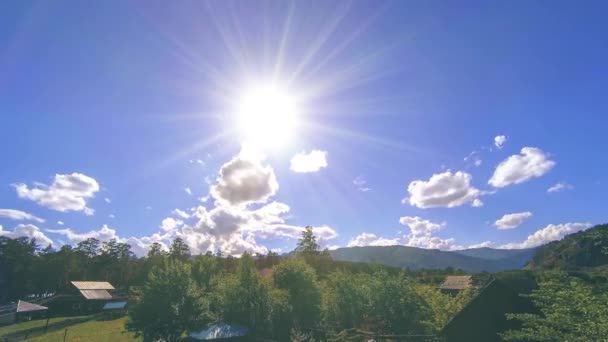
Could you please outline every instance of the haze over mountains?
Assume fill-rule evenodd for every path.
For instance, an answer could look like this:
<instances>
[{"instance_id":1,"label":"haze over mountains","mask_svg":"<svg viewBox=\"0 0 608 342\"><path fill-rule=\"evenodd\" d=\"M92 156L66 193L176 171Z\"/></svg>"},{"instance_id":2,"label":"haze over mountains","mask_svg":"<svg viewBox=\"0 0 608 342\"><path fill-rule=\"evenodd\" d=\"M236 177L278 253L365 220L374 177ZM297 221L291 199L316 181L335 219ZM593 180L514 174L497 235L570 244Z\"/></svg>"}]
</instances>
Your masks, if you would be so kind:
<instances>
[{"instance_id":1,"label":"haze over mountains","mask_svg":"<svg viewBox=\"0 0 608 342\"><path fill-rule=\"evenodd\" d=\"M536 249L504 249L478 248L454 251L445 251L403 246L367 246L365 247L358 247L340 248L330 251L331 256L336 260L354 262L372 262L394 267L414 269L443 269L450 267L468 272L495 272L507 270L522 269L534 256Z\"/></svg>"}]
</instances>

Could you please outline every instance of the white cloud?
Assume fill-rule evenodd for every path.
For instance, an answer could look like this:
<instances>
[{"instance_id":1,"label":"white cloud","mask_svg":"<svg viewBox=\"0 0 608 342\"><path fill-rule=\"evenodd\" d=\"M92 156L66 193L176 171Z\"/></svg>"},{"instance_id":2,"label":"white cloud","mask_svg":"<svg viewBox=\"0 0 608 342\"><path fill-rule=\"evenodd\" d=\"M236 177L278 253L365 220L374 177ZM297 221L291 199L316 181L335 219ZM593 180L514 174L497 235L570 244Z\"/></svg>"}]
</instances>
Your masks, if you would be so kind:
<instances>
[{"instance_id":1,"label":"white cloud","mask_svg":"<svg viewBox=\"0 0 608 342\"><path fill-rule=\"evenodd\" d=\"M564 182L560 182L556 184L547 189L547 192L551 193L564 191L573 189L573 186L567 183Z\"/></svg>"},{"instance_id":2,"label":"white cloud","mask_svg":"<svg viewBox=\"0 0 608 342\"><path fill-rule=\"evenodd\" d=\"M357 189L358 190L362 192L366 192L371 190L372 189L368 187L367 182L363 177L359 176L353 180L353 184Z\"/></svg>"},{"instance_id":3,"label":"white cloud","mask_svg":"<svg viewBox=\"0 0 608 342\"><path fill-rule=\"evenodd\" d=\"M26 237L29 239L35 239L38 244L45 247L53 244L52 240L47 237L37 226L30 224L19 224L11 231L5 231L0 225L0 236L4 236L13 239L21 237Z\"/></svg>"},{"instance_id":4,"label":"white cloud","mask_svg":"<svg viewBox=\"0 0 608 342\"><path fill-rule=\"evenodd\" d=\"M21 220L30 221L35 221L41 223L45 222L45 220L36 216L23 211L12 209L0 209L0 217L3 217L14 220L18 220L23 221Z\"/></svg>"},{"instance_id":5,"label":"white cloud","mask_svg":"<svg viewBox=\"0 0 608 342\"><path fill-rule=\"evenodd\" d=\"M279 186L276 180L273 167L261 165L262 160L257 156L242 151L239 155L223 165L220 170L216 185L211 186L211 195L218 201L228 205L246 205L252 203L264 203L275 194Z\"/></svg>"},{"instance_id":6,"label":"white cloud","mask_svg":"<svg viewBox=\"0 0 608 342\"><path fill-rule=\"evenodd\" d=\"M116 234L116 230L107 226L105 223L99 230L92 230L88 232L80 233L75 233L72 229L68 228L62 229L46 229L47 232L66 236L71 242L77 243L85 240L89 238L94 238L100 241L105 242L110 240L115 239L121 242L125 242L125 239L121 238Z\"/></svg>"},{"instance_id":7,"label":"white cloud","mask_svg":"<svg viewBox=\"0 0 608 342\"><path fill-rule=\"evenodd\" d=\"M87 215L92 215L94 210L86 206L87 199L94 197L95 193L99 191L99 186L96 180L83 174L77 173L71 173L73 174L55 175L53 183L49 186L37 183L34 187L30 188L26 185L21 183L14 184L18 197L31 200L36 202L40 205L48 208L62 212L71 211L82 211Z\"/></svg>"},{"instance_id":8,"label":"white cloud","mask_svg":"<svg viewBox=\"0 0 608 342\"><path fill-rule=\"evenodd\" d=\"M109 214L108 217L113 219L114 217L115 219L115 215L113 214Z\"/></svg>"},{"instance_id":9,"label":"white cloud","mask_svg":"<svg viewBox=\"0 0 608 342\"><path fill-rule=\"evenodd\" d=\"M192 192L190 188L189 187L185 187L187 188L184 188L184 190L188 195L192 195Z\"/></svg>"},{"instance_id":10,"label":"white cloud","mask_svg":"<svg viewBox=\"0 0 608 342\"><path fill-rule=\"evenodd\" d=\"M302 152L295 155L291 160L290 165L290 169L295 172L301 173L316 172L323 168L327 167L327 162L326 158L327 152L319 150L313 150L309 153Z\"/></svg>"},{"instance_id":11,"label":"white cloud","mask_svg":"<svg viewBox=\"0 0 608 342\"><path fill-rule=\"evenodd\" d=\"M480 199L476 198L472 203L472 207L482 207L484 204Z\"/></svg>"},{"instance_id":12,"label":"white cloud","mask_svg":"<svg viewBox=\"0 0 608 342\"><path fill-rule=\"evenodd\" d=\"M182 210L175 208L172 212L172 214L180 218L185 219L187 219L191 216L188 213Z\"/></svg>"},{"instance_id":13,"label":"white cloud","mask_svg":"<svg viewBox=\"0 0 608 342\"><path fill-rule=\"evenodd\" d=\"M563 224L550 224L543 228L528 236L526 240L520 243L510 243L500 246L499 248L513 249L530 248L539 246L555 240L559 240L567 235L592 227L590 223L565 223Z\"/></svg>"},{"instance_id":14,"label":"white cloud","mask_svg":"<svg viewBox=\"0 0 608 342\"><path fill-rule=\"evenodd\" d=\"M111 203L111 200L110 199L106 197L105 199L104 197L104 201L107 203Z\"/></svg>"},{"instance_id":15,"label":"white cloud","mask_svg":"<svg viewBox=\"0 0 608 342\"><path fill-rule=\"evenodd\" d=\"M177 228L183 224L183 221L179 220L177 220L171 217L168 217L162 220L160 228L165 231L169 231L173 230Z\"/></svg>"},{"instance_id":16,"label":"white cloud","mask_svg":"<svg viewBox=\"0 0 608 342\"><path fill-rule=\"evenodd\" d=\"M502 148L507 141L507 137L504 135L499 135L494 138L494 144L497 148L502 149Z\"/></svg>"},{"instance_id":17,"label":"white cloud","mask_svg":"<svg viewBox=\"0 0 608 342\"><path fill-rule=\"evenodd\" d=\"M498 165L488 183L495 187L505 187L510 185L523 183L533 178L542 176L554 167L556 163L548 158L550 157L540 149L533 147L524 147L519 154L510 156Z\"/></svg>"},{"instance_id":18,"label":"white cloud","mask_svg":"<svg viewBox=\"0 0 608 342\"><path fill-rule=\"evenodd\" d=\"M363 246L391 246L399 244L398 238L390 239L383 238L379 237L372 233L362 233L349 241L346 247Z\"/></svg>"},{"instance_id":19,"label":"white cloud","mask_svg":"<svg viewBox=\"0 0 608 342\"><path fill-rule=\"evenodd\" d=\"M467 247L468 249L479 248L491 247L493 244L493 242L489 241L485 241L480 243L471 245Z\"/></svg>"},{"instance_id":20,"label":"white cloud","mask_svg":"<svg viewBox=\"0 0 608 342\"><path fill-rule=\"evenodd\" d=\"M202 166L206 165L204 164L206 163L202 160L200 159L192 159L188 161L190 162L188 163L193 164L198 164Z\"/></svg>"},{"instance_id":21,"label":"white cloud","mask_svg":"<svg viewBox=\"0 0 608 342\"><path fill-rule=\"evenodd\" d=\"M64 222L62 221L57 221L57 224L61 226L65 225L64 224Z\"/></svg>"},{"instance_id":22,"label":"white cloud","mask_svg":"<svg viewBox=\"0 0 608 342\"><path fill-rule=\"evenodd\" d=\"M473 151L466 157L464 159L465 162L471 162L477 167L481 166L482 162L478 152L477 151Z\"/></svg>"},{"instance_id":23,"label":"white cloud","mask_svg":"<svg viewBox=\"0 0 608 342\"><path fill-rule=\"evenodd\" d=\"M454 244L455 240L453 238L443 239L432 234L445 227L446 223L435 223L425 219L415 216L405 216L400 218L399 222L410 229L410 234L407 234L404 238L404 244L408 246L431 249L439 249L446 250L461 249L464 247Z\"/></svg>"},{"instance_id":24,"label":"white cloud","mask_svg":"<svg viewBox=\"0 0 608 342\"><path fill-rule=\"evenodd\" d=\"M445 223L434 223L428 220L423 219L417 216L414 217L410 216L405 216L400 218L399 222L403 225L407 226L410 230L412 234L417 236L424 235L430 235L436 231L440 230L441 228L445 226Z\"/></svg>"},{"instance_id":25,"label":"white cloud","mask_svg":"<svg viewBox=\"0 0 608 342\"><path fill-rule=\"evenodd\" d=\"M528 218L532 217L532 213L528 211L526 212L514 213L510 214L506 214L495 222L495 226L499 229L503 230L516 228L522 224L524 220L528 219Z\"/></svg>"},{"instance_id":26,"label":"white cloud","mask_svg":"<svg viewBox=\"0 0 608 342\"><path fill-rule=\"evenodd\" d=\"M471 185L471 175L467 173L459 171L454 173L449 171L442 173L433 175L428 181L418 180L411 182L408 187L409 198L405 198L403 201L409 201L409 204L421 208L446 207L450 208L469 203L473 204L474 200L482 194L480 191Z\"/></svg>"}]
</instances>

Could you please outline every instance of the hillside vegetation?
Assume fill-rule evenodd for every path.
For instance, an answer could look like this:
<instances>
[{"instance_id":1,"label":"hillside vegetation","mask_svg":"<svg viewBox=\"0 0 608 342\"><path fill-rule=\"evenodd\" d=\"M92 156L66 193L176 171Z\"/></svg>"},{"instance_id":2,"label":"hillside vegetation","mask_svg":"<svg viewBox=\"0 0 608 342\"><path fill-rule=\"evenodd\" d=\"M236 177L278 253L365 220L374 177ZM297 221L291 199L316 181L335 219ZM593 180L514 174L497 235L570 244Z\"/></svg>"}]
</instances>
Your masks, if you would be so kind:
<instances>
[{"instance_id":1,"label":"hillside vegetation","mask_svg":"<svg viewBox=\"0 0 608 342\"><path fill-rule=\"evenodd\" d=\"M557 269L570 270L585 267L596 267L604 265L608 265L608 224L601 224L586 230L569 235L561 240L552 242L538 248L538 249L527 267L531 269Z\"/></svg>"},{"instance_id":2,"label":"hillside vegetation","mask_svg":"<svg viewBox=\"0 0 608 342\"><path fill-rule=\"evenodd\" d=\"M342 261L376 263L404 269L408 268L412 270L423 269L442 269L449 268L459 269L469 272L495 272L509 270L522 269L534 254L535 249L508 250L481 248L456 251L446 251L425 249L405 246L368 246L362 247L340 248L329 252L333 259Z\"/></svg>"}]
</instances>

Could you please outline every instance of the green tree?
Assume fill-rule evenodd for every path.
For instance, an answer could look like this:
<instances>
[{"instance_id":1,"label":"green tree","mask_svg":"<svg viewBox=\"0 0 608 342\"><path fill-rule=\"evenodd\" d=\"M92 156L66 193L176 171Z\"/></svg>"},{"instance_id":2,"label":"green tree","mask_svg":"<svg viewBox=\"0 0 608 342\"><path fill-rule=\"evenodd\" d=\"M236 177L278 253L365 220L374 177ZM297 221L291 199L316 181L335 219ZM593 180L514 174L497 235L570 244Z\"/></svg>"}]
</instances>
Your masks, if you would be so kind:
<instances>
[{"instance_id":1,"label":"green tree","mask_svg":"<svg viewBox=\"0 0 608 342\"><path fill-rule=\"evenodd\" d=\"M471 300L473 293L470 289L462 290L456 295L444 294L434 286L430 285L419 285L415 287L416 293L421 297L430 311L430 316L428 322L427 322L433 332L438 332L446 325L448 321L462 309Z\"/></svg>"},{"instance_id":2,"label":"green tree","mask_svg":"<svg viewBox=\"0 0 608 342\"><path fill-rule=\"evenodd\" d=\"M604 286L596 287L579 279L561 273L550 276L539 284L539 288L530 295L540 314L507 314L508 319L520 321L522 325L521 329L508 331L500 336L505 340L510 341L604 341L608 335L608 293Z\"/></svg>"},{"instance_id":3,"label":"green tree","mask_svg":"<svg viewBox=\"0 0 608 342\"><path fill-rule=\"evenodd\" d=\"M244 253L239 262L236 274L228 277L221 288L222 306L222 314L225 322L242 324L257 332L265 330L268 320L268 292L266 286L260 280L252 258L249 254Z\"/></svg>"},{"instance_id":4,"label":"green tree","mask_svg":"<svg viewBox=\"0 0 608 342\"><path fill-rule=\"evenodd\" d=\"M185 261L189 259L191 255L190 249L188 245L184 242L184 240L180 238L175 238L172 242L171 246L169 250L169 256L172 258L179 259L177 260Z\"/></svg>"},{"instance_id":5,"label":"green tree","mask_svg":"<svg viewBox=\"0 0 608 342\"><path fill-rule=\"evenodd\" d=\"M360 327L366 318L369 311L370 297L370 293L369 288L370 278L368 274L354 274L341 271L337 271L329 274L323 286L323 317L326 324L332 329L337 330Z\"/></svg>"},{"instance_id":6,"label":"green tree","mask_svg":"<svg viewBox=\"0 0 608 342\"><path fill-rule=\"evenodd\" d=\"M295 324L300 328L308 328L312 327L318 322L320 314L320 290L316 280L316 273L307 263L299 259L288 259L283 261L273 269L272 277L275 288L286 290L289 296L289 304L293 311L293 319Z\"/></svg>"},{"instance_id":7,"label":"green tree","mask_svg":"<svg viewBox=\"0 0 608 342\"><path fill-rule=\"evenodd\" d=\"M316 238L313 232L313 228L310 226L306 226L302 232L302 234L298 241L296 249L297 252L305 257L319 254L319 246L317 242L316 243Z\"/></svg>"},{"instance_id":8,"label":"green tree","mask_svg":"<svg viewBox=\"0 0 608 342\"><path fill-rule=\"evenodd\" d=\"M135 302L129 311L129 319L126 325L127 330L135 332L137 336L142 336L145 342L162 339L168 342L179 341L184 332L193 329L198 329L212 321L209 309L208 301L203 295L200 289L191 278L191 271L189 265L174 259L165 261L161 266L153 269L143 287L134 293Z\"/></svg>"}]
</instances>

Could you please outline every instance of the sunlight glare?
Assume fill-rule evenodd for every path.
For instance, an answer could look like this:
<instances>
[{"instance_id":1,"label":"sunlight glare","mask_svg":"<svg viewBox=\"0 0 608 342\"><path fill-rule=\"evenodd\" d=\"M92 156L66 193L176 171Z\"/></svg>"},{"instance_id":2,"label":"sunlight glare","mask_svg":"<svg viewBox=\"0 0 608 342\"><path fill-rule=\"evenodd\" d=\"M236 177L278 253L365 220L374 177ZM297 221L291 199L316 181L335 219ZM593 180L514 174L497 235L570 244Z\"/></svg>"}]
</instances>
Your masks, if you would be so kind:
<instances>
[{"instance_id":1,"label":"sunlight glare","mask_svg":"<svg viewBox=\"0 0 608 342\"><path fill-rule=\"evenodd\" d=\"M237 115L237 125L241 135L246 142L262 147L279 147L289 142L295 133L298 113L296 101L286 89L272 85L257 85L246 90L238 102Z\"/></svg>"}]
</instances>

